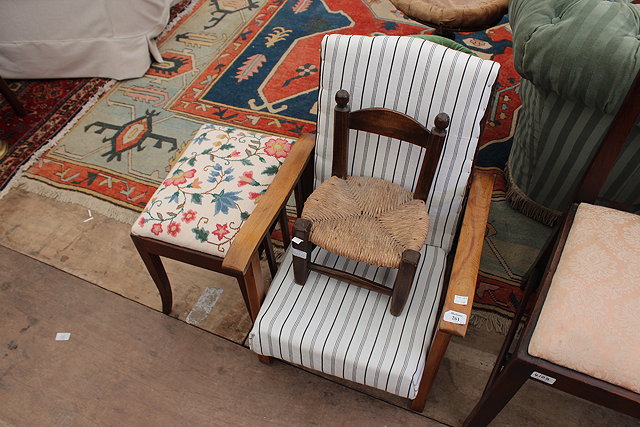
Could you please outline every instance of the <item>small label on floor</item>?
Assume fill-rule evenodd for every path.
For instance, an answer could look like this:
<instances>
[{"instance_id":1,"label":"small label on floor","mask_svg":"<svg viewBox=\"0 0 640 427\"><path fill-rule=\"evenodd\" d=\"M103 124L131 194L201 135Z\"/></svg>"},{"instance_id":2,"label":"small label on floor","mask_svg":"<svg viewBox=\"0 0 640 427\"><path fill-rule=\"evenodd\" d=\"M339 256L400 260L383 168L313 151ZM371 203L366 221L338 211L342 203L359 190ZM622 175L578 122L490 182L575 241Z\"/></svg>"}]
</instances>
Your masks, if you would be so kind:
<instances>
[{"instance_id":1,"label":"small label on floor","mask_svg":"<svg viewBox=\"0 0 640 427\"><path fill-rule=\"evenodd\" d=\"M454 303L456 304L463 305L467 305L468 301L468 296L454 295Z\"/></svg>"},{"instance_id":2,"label":"small label on floor","mask_svg":"<svg viewBox=\"0 0 640 427\"><path fill-rule=\"evenodd\" d=\"M211 312L223 292L223 289L212 287L206 287L193 308L186 317L185 321L190 324L197 325L203 322Z\"/></svg>"},{"instance_id":3,"label":"small label on floor","mask_svg":"<svg viewBox=\"0 0 640 427\"><path fill-rule=\"evenodd\" d=\"M58 341L65 341L70 339L70 333L65 333L60 332L56 334L55 340Z\"/></svg>"},{"instance_id":4,"label":"small label on floor","mask_svg":"<svg viewBox=\"0 0 640 427\"><path fill-rule=\"evenodd\" d=\"M444 315L444 321L456 324L460 324L462 325L466 324L467 320L467 316L466 314L451 310L448 310Z\"/></svg>"},{"instance_id":5,"label":"small label on floor","mask_svg":"<svg viewBox=\"0 0 640 427\"><path fill-rule=\"evenodd\" d=\"M304 259L308 258L307 257L307 253L304 251L296 249L292 247L292 252L293 256Z\"/></svg>"},{"instance_id":6,"label":"small label on floor","mask_svg":"<svg viewBox=\"0 0 640 427\"><path fill-rule=\"evenodd\" d=\"M554 384L556 380L555 378L542 374L536 371L534 371L531 375L532 378L536 379L549 384Z\"/></svg>"}]
</instances>

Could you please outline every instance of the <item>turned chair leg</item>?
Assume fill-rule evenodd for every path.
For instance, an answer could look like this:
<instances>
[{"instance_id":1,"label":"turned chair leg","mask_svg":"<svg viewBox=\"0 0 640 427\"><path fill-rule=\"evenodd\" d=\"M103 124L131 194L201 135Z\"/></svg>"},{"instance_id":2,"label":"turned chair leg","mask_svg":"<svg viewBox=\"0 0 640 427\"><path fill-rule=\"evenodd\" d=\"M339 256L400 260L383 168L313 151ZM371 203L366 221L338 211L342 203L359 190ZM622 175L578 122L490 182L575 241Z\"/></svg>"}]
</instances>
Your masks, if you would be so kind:
<instances>
[{"instance_id":1,"label":"turned chair leg","mask_svg":"<svg viewBox=\"0 0 640 427\"><path fill-rule=\"evenodd\" d=\"M298 243L292 242L294 277L295 283L299 285L304 285L307 279L309 272L309 267L311 252L311 243L309 239L312 223L306 219L298 218L294 225L293 234L294 238L302 239Z\"/></svg>"},{"instance_id":2,"label":"turned chair leg","mask_svg":"<svg viewBox=\"0 0 640 427\"><path fill-rule=\"evenodd\" d=\"M414 250L405 250L402 255L402 258L398 273L394 283L391 302L390 313L395 316L400 315L406 303L414 278L417 267L420 257L420 253Z\"/></svg>"},{"instance_id":3,"label":"turned chair leg","mask_svg":"<svg viewBox=\"0 0 640 427\"><path fill-rule=\"evenodd\" d=\"M159 292L162 303L162 312L167 315L170 314L172 307L172 292L169 280L161 260L159 256L148 251L143 240L131 234L132 239L147 269Z\"/></svg>"}]
</instances>

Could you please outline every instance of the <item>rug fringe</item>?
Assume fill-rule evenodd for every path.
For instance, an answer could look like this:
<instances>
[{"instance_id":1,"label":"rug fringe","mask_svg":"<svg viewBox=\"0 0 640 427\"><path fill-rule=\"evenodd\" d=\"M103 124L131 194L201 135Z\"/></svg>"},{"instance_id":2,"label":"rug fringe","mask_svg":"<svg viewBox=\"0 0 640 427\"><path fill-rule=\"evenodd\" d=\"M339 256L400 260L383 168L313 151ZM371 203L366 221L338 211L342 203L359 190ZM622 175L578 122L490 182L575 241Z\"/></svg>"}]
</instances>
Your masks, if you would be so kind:
<instances>
[{"instance_id":1,"label":"rug fringe","mask_svg":"<svg viewBox=\"0 0 640 427\"><path fill-rule=\"evenodd\" d=\"M70 191L60 191L56 188L39 181L25 177L16 189L25 190L38 195L43 196L65 203L72 203L89 209L93 212L110 218L120 222L132 224L136 220L140 213L132 211L124 207L116 206L111 203L86 194Z\"/></svg>"},{"instance_id":2,"label":"rug fringe","mask_svg":"<svg viewBox=\"0 0 640 427\"><path fill-rule=\"evenodd\" d=\"M553 226L561 216L561 212L548 208L530 199L514 182L508 165L505 169L505 173L507 181L507 187L506 198L510 206L527 216L537 221L549 226Z\"/></svg>"},{"instance_id":3,"label":"rug fringe","mask_svg":"<svg viewBox=\"0 0 640 427\"><path fill-rule=\"evenodd\" d=\"M498 333L502 335L506 335L511 325L511 320L496 313L488 312L487 311L474 309L471 314L469 324L471 326L478 329L484 329L488 331Z\"/></svg>"},{"instance_id":4,"label":"rug fringe","mask_svg":"<svg viewBox=\"0 0 640 427\"><path fill-rule=\"evenodd\" d=\"M67 123L61 130L35 152L31 156L28 160L17 169L14 175L11 179L0 192L0 199L6 196L10 189L11 189L20 183L23 173L39 160L42 155L43 155L59 142L75 125L99 100L114 84L117 80L110 80L91 97L78 113L71 119Z\"/></svg>"},{"instance_id":5,"label":"rug fringe","mask_svg":"<svg viewBox=\"0 0 640 427\"><path fill-rule=\"evenodd\" d=\"M32 166L47 152L55 146L77 123L102 97L102 96L112 88L117 81L113 79L105 83L66 124L60 131L30 156L30 158L17 169L13 176L0 192L0 199L4 198L9 192L13 188L18 186L29 191L31 188L38 189L34 193L63 201L68 198L69 199L91 201L90 207L95 209L106 216L125 222L133 221L138 214L134 214L133 219L129 219L129 213L117 213L116 210L123 209L123 212L127 212L126 208L115 207L110 204L91 197L77 194L66 196L56 195L52 189L45 189L46 184L35 181L29 181L22 175ZM184 16L191 12L200 0L191 0L188 6L169 23L158 37L161 38L171 31ZM103 203L107 203L104 209L100 209L94 205L94 200L96 205ZM85 205L84 203L76 202L70 200L70 202L78 204Z\"/></svg>"}]
</instances>

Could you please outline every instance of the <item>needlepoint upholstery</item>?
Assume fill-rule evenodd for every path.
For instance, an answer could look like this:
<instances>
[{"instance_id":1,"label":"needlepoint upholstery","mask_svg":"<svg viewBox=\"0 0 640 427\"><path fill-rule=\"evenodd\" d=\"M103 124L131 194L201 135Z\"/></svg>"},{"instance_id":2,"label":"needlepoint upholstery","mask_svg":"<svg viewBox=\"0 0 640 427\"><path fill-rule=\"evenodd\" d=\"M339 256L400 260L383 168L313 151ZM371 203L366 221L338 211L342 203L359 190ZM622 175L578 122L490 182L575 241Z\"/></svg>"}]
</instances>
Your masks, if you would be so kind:
<instances>
[{"instance_id":1,"label":"needlepoint upholstery","mask_svg":"<svg viewBox=\"0 0 640 427\"><path fill-rule=\"evenodd\" d=\"M195 136L152 197L132 228L132 234L151 238L217 256L224 257L233 240L244 222L250 215L259 199L273 180L277 171L287 156L295 140L251 132L226 126L205 124L196 132Z\"/></svg>"},{"instance_id":2,"label":"needlepoint upholstery","mask_svg":"<svg viewBox=\"0 0 640 427\"><path fill-rule=\"evenodd\" d=\"M325 249L348 258L374 265L396 268L400 267L403 251L409 249L419 251L424 244L428 230L428 215L425 203L421 200L414 200L412 193L398 185L370 177L348 177L344 179L333 176L321 184L306 201L302 217L314 223L309 240Z\"/></svg>"},{"instance_id":3,"label":"needlepoint upholstery","mask_svg":"<svg viewBox=\"0 0 640 427\"><path fill-rule=\"evenodd\" d=\"M451 247L472 165L482 120L499 68L497 64L414 37L327 35L323 40L321 48L322 63L318 104L317 138L314 162L315 188L331 177L334 94L341 88L350 92L351 111L373 107L387 108L409 115L431 129L437 113L444 112L450 115L450 124L431 191L426 201L429 223L426 245L420 248L421 255L407 303L398 317L389 313L390 297L311 271L304 287L294 284L291 249L287 253L272 283L250 335L250 348L259 354L276 357L317 370L378 388L411 399L415 397L437 321L439 301L443 288L446 259ZM360 131L350 130L347 175L373 177L397 184L413 194L425 149L409 143ZM316 248L311 255L312 262L352 273L391 288L397 273L395 269L373 266Z\"/></svg>"},{"instance_id":4,"label":"needlepoint upholstery","mask_svg":"<svg viewBox=\"0 0 640 427\"><path fill-rule=\"evenodd\" d=\"M640 393L640 319L637 306L640 299L640 216L600 206L581 203L578 208L570 231L541 313L529 345L529 354Z\"/></svg>"}]
</instances>

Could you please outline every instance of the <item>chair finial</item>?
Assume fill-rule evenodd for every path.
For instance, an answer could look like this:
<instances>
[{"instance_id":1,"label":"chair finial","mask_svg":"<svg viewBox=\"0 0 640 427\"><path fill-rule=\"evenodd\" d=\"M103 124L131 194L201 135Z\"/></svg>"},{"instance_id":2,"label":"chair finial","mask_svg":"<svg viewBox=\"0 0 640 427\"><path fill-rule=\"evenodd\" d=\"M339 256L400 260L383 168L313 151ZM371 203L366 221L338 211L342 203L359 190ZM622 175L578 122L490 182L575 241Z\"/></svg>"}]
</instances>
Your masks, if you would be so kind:
<instances>
[{"instance_id":1,"label":"chair finial","mask_svg":"<svg viewBox=\"0 0 640 427\"><path fill-rule=\"evenodd\" d=\"M344 90L345 89L340 89L337 93L336 91L335 100L339 107L343 107L347 105L349 101L349 96L350 98L348 91Z\"/></svg>"},{"instance_id":2,"label":"chair finial","mask_svg":"<svg viewBox=\"0 0 640 427\"><path fill-rule=\"evenodd\" d=\"M439 113L435 118L434 122L435 126L439 131L443 131L448 127L450 123L450 119L448 114L444 113Z\"/></svg>"}]
</instances>

